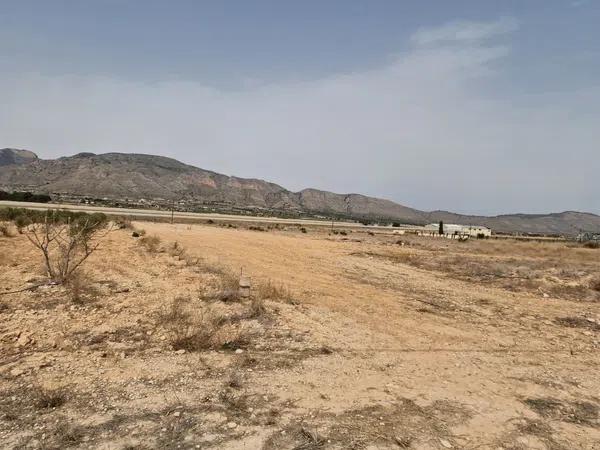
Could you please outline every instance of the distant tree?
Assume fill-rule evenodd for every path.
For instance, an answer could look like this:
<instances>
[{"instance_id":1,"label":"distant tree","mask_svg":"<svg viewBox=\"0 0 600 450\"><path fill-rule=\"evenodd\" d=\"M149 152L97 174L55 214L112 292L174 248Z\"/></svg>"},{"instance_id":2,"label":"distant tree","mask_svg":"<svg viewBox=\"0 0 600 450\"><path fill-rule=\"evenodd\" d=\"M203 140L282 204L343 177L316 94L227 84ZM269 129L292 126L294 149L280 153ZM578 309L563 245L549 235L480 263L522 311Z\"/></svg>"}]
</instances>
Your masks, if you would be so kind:
<instances>
[{"instance_id":1,"label":"distant tree","mask_svg":"<svg viewBox=\"0 0 600 450\"><path fill-rule=\"evenodd\" d=\"M31 202L46 203L51 200L50 196L43 194L34 194L30 192L22 192L18 191L12 192L1 191L0 189L0 200L18 201L25 202Z\"/></svg>"},{"instance_id":2,"label":"distant tree","mask_svg":"<svg viewBox=\"0 0 600 450\"><path fill-rule=\"evenodd\" d=\"M401 224L398 222L393 222L392 225L394 227L400 227Z\"/></svg>"},{"instance_id":3,"label":"distant tree","mask_svg":"<svg viewBox=\"0 0 600 450\"><path fill-rule=\"evenodd\" d=\"M444 226L443 221L440 220L439 225L439 234L442 235L444 234Z\"/></svg>"}]
</instances>

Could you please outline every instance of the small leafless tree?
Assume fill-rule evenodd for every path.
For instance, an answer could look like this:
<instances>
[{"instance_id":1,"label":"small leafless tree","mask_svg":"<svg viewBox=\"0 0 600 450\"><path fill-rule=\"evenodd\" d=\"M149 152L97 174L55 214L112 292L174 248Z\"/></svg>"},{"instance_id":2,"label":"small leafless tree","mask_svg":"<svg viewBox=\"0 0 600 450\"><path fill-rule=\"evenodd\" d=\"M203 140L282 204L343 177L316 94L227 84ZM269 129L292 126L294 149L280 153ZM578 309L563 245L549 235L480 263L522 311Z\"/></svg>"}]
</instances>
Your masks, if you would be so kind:
<instances>
[{"instance_id":1,"label":"small leafless tree","mask_svg":"<svg viewBox=\"0 0 600 450\"><path fill-rule=\"evenodd\" d=\"M47 214L43 222L29 225L26 235L30 242L42 252L48 277L53 281L63 284L99 246L102 239L112 229L102 220L91 217L77 220L69 220L65 223L56 223Z\"/></svg>"}]
</instances>

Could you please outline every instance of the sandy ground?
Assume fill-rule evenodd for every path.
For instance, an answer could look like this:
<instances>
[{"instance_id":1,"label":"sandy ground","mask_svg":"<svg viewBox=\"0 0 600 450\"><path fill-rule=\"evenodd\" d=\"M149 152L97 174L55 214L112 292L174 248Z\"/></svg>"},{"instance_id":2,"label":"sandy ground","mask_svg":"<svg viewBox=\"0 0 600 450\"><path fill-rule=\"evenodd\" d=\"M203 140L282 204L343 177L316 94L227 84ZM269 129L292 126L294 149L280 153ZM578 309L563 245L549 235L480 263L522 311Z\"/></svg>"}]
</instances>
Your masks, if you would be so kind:
<instances>
[{"instance_id":1,"label":"sandy ground","mask_svg":"<svg viewBox=\"0 0 600 450\"><path fill-rule=\"evenodd\" d=\"M54 285L0 297L0 441L5 448L173 448L290 449L329 448L600 449L600 297L589 285L600 272L600 251L557 244L470 242L465 244L425 238L405 240L356 232L340 236L310 229L305 235L296 228L262 231L198 225L139 223L134 225L159 238L164 249L177 241L189 257L201 257L203 264L189 264L172 252L147 252L127 229L114 232L84 266L94 295L89 300L73 302L67 289ZM196 301L219 280L210 268L222 266L251 277L255 297L259 286L270 282L290 288L290 298L266 300L267 315L242 323L253 332L251 341L232 347L199 351L177 351L159 315L177 296L188 296ZM0 289L11 292L40 279L40 259L23 236L0 238ZM432 270L430 265L448 255L471 272L466 277L446 269ZM48 392L60 392L65 398L47 406ZM519 274L506 277L502 267L520 266Z\"/></svg>"}]
</instances>

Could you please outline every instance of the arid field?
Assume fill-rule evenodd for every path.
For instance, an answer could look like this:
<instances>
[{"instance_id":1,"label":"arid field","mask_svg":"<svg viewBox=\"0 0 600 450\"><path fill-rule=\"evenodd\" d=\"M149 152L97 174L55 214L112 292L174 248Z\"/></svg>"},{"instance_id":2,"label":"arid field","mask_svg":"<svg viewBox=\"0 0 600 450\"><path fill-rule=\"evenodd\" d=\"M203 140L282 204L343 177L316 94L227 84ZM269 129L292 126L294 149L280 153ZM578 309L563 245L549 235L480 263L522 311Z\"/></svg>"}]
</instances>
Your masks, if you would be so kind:
<instances>
[{"instance_id":1,"label":"arid field","mask_svg":"<svg viewBox=\"0 0 600 450\"><path fill-rule=\"evenodd\" d=\"M600 249L584 248L575 243L496 240L465 241L296 227L292 225L198 225L137 222L108 233L67 284L46 284L42 255L22 233L12 230L0 238L0 448L188 449L199 448L232 449L600 449ZM241 298L238 288L240 273L251 279L250 298Z\"/></svg>"}]
</instances>

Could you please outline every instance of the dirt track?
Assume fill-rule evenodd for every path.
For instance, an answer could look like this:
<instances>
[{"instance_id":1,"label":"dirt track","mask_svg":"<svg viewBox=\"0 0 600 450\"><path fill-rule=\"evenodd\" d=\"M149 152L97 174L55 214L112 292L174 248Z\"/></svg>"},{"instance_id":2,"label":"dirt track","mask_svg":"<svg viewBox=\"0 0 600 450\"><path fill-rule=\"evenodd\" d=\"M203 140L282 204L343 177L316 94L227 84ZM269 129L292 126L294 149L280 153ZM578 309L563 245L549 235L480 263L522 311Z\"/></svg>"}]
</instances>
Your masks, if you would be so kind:
<instances>
[{"instance_id":1,"label":"dirt track","mask_svg":"<svg viewBox=\"0 0 600 450\"><path fill-rule=\"evenodd\" d=\"M519 417L536 417L521 401L527 397L548 396L580 400L598 398L600 373L598 334L559 326L553 322L558 317L589 315L598 318L599 306L545 298L540 294L514 293L492 287L485 287L372 257L357 256L372 248L389 248L390 244L369 240L366 234L355 234L362 242L341 241L338 237L291 235L179 225L145 225L147 231L181 243L191 251L244 270L258 279L267 277L288 283L301 302L315 306L310 315L322 325L316 330L327 343L347 356L334 365L308 367L293 380L283 381L278 395L299 396L305 406L341 409L400 396L424 404L439 401L456 402L473 410L474 419L462 427L460 433L477 442L484 443L509 429L511 421ZM599 431L560 425L587 443L600 442ZM323 401L318 395L324 389L335 402ZM315 385L307 390L306 383Z\"/></svg>"}]
</instances>

